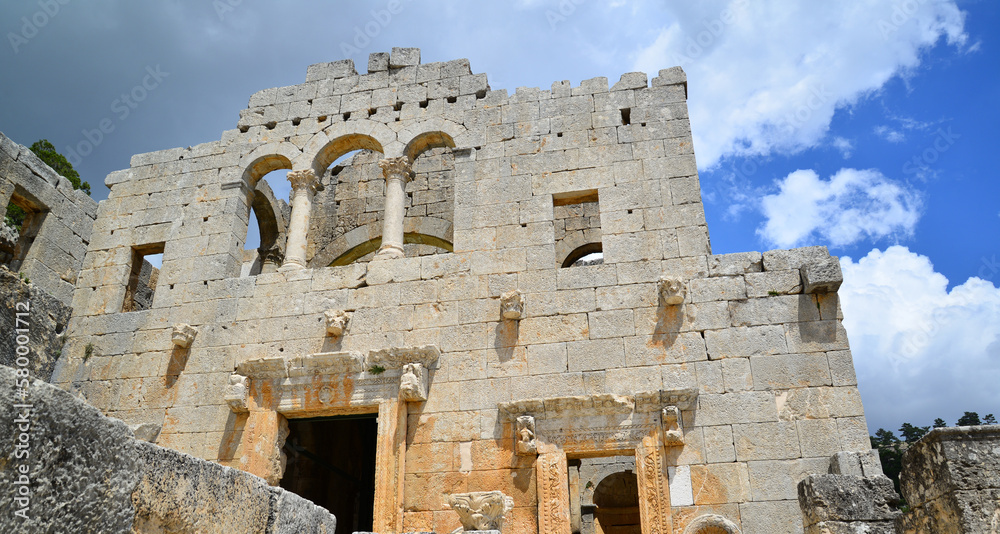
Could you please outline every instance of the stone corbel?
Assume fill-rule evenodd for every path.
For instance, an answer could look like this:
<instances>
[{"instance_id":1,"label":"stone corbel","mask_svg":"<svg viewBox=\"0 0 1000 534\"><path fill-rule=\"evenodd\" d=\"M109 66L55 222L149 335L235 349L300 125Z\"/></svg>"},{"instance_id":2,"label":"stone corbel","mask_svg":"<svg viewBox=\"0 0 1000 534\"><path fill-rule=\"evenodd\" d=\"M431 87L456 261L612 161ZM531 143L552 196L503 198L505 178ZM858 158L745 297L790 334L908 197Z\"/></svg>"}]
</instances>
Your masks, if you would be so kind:
<instances>
[{"instance_id":1,"label":"stone corbel","mask_svg":"<svg viewBox=\"0 0 1000 534\"><path fill-rule=\"evenodd\" d=\"M524 296L519 290L515 289L501 295L501 315L503 319L518 320L521 318L524 312Z\"/></svg>"},{"instance_id":2,"label":"stone corbel","mask_svg":"<svg viewBox=\"0 0 1000 534\"><path fill-rule=\"evenodd\" d=\"M803 293L834 293L838 291L843 281L843 276L838 257L831 257L818 261L805 264L800 267L800 274L803 286Z\"/></svg>"},{"instance_id":3,"label":"stone corbel","mask_svg":"<svg viewBox=\"0 0 1000 534\"><path fill-rule=\"evenodd\" d=\"M343 310L331 310L333 309L324 311L324 315L327 333L334 337L342 336L346 331L349 322L352 316L351 312Z\"/></svg>"},{"instance_id":4,"label":"stone corbel","mask_svg":"<svg viewBox=\"0 0 1000 534\"><path fill-rule=\"evenodd\" d=\"M535 420L533 416L527 415L517 417L516 423L515 450L516 454L524 456L533 455L537 455L537 449L535 429Z\"/></svg>"},{"instance_id":5,"label":"stone corbel","mask_svg":"<svg viewBox=\"0 0 1000 534\"><path fill-rule=\"evenodd\" d=\"M173 345L185 349L190 347L198 331L197 328L184 323L180 323L173 326L172 335L171 337Z\"/></svg>"},{"instance_id":6,"label":"stone corbel","mask_svg":"<svg viewBox=\"0 0 1000 534\"><path fill-rule=\"evenodd\" d=\"M684 281L680 276L665 275L660 278L659 285L660 296L663 302L667 305L679 305L684 302L686 294L686 289Z\"/></svg>"},{"instance_id":7,"label":"stone corbel","mask_svg":"<svg viewBox=\"0 0 1000 534\"><path fill-rule=\"evenodd\" d=\"M680 409L676 406L671 405L662 409L661 416L661 421L663 433L663 442L665 447L683 446L684 442L681 415Z\"/></svg>"},{"instance_id":8,"label":"stone corbel","mask_svg":"<svg viewBox=\"0 0 1000 534\"><path fill-rule=\"evenodd\" d=\"M502 530L505 516L513 509L513 499L499 491L490 491L486 492L474 492L449 495L447 501L449 506L458 513L464 531Z\"/></svg>"},{"instance_id":9,"label":"stone corbel","mask_svg":"<svg viewBox=\"0 0 1000 534\"><path fill-rule=\"evenodd\" d=\"M428 376L426 368L420 363L407 363L402 368L403 372L400 378L399 399L405 402L422 402L427 400L428 382Z\"/></svg>"},{"instance_id":10,"label":"stone corbel","mask_svg":"<svg viewBox=\"0 0 1000 534\"><path fill-rule=\"evenodd\" d=\"M229 378L229 384L226 390L225 399L231 410L235 413L249 413L248 400L249 390L247 377L234 372Z\"/></svg>"}]
</instances>

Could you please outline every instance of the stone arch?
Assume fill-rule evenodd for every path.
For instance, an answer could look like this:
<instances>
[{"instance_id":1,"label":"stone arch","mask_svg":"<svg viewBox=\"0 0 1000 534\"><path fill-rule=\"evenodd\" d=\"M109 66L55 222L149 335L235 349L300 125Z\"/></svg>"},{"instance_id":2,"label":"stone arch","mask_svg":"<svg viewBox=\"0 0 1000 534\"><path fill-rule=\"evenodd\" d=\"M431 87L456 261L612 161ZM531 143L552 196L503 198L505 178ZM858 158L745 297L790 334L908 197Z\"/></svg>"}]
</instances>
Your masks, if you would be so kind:
<instances>
[{"instance_id":1,"label":"stone arch","mask_svg":"<svg viewBox=\"0 0 1000 534\"><path fill-rule=\"evenodd\" d=\"M714 514L706 514L698 517L690 523L688 525L683 532L683 534L740 534L740 530L736 524L723 516Z\"/></svg>"},{"instance_id":2,"label":"stone arch","mask_svg":"<svg viewBox=\"0 0 1000 534\"><path fill-rule=\"evenodd\" d=\"M586 239L584 233L569 234L565 239L559 240L556 244L556 263L561 267L569 267L576 261L586 255L597 252L602 252L602 244L600 240Z\"/></svg>"},{"instance_id":3,"label":"stone arch","mask_svg":"<svg viewBox=\"0 0 1000 534\"><path fill-rule=\"evenodd\" d=\"M641 534L641 525L637 476L633 471L618 471L603 478L594 489L592 497L595 508L594 522L600 526L602 532L613 532L617 534Z\"/></svg>"},{"instance_id":4,"label":"stone arch","mask_svg":"<svg viewBox=\"0 0 1000 534\"><path fill-rule=\"evenodd\" d=\"M398 139L403 146L402 154L408 157L412 163L421 153L429 149L440 147L457 148L456 139L460 139L467 131L466 127L454 122L439 118L435 118L413 124L398 133Z\"/></svg>"},{"instance_id":5,"label":"stone arch","mask_svg":"<svg viewBox=\"0 0 1000 534\"><path fill-rule=\"evenodd\" d=\"M381 243L382 222L374 222L356 228L340 236L315 255L310 262L310 267L316 268L320 267L346 265L354 262L368 254L377 250ZM423 244L443 249L449 252L453 251L452 240L453 226L450 221L431 217L404 219L404 244Z\"/></svg>"},{"instance_id":6,"label":"stone arch","mask_svg":"<svg viewBox=\"0 0 1000 534\"><path fill-rule=\"evenodd\" d=\"M559 265L562 267L570 267L578 260L590 254L603 252L602 243L599 241L595 242L588 242L581 245L571 251L559 260ZM558 256L560 251L556 251Z\"/></svg>"},{"instance_id":7,"label":"stone arch","mask_svg":"<svg viewBox=\"0 0 1000 534\"><path fill-rule=\"evenodd\" d=\"M302 152L294 144L282 142L280 143L270 143L258 147L241 158L239 167L243 169L242 180L248 191L253 191L262 177L275 170L284 169L293 169L293 162L301 156Z\"/></svg>"},{"instance_id":8,"label":"stone arch","mask_svg":"<svg viewBox=\"0 0 1000 534\"><path fill-rule=\"evenodd\" d=\"M336 123L317 133L309 140L303 152L303 161L296 162L297 168L312 168L317 176L321 176L332 163L345 154L355 150L366 149L381 153L388 157L392 157L391 150L396 144L396 134L384 124L365 120L359 120L340 123Z\"/></svg>"},{"instance_id":9,"label":"stone arch","mask_svg":"<svg viewBox=\"0 0 1000 534\"><path fill-rule=\"evenodd\" d=\"M282 202L276 199L267 181L259 181L251 196L250 203L251 211L256 218L260 235L260 244L253 258L244 258L244 262L251 263L243 268L247 275L255 275L264 272L271 272L281 265L283 260L287 226L286 213L287 206Z\"/></svg>"}]
</instances>

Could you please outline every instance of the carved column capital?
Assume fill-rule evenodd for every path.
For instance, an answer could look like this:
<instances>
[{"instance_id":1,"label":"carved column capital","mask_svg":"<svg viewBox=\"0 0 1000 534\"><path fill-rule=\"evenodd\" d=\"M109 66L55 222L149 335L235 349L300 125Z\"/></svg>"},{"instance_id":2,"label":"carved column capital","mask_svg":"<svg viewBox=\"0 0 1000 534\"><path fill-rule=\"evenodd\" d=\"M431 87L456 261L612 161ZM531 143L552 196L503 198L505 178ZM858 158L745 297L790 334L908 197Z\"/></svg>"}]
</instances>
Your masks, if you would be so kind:
<instances>
[{"instance_id":1,"label":"carved column capital","mask_svg":"<svg viewBox=\"0 0 1000 534\"><path fill-rule=\"evenodd\" d=\"M400 157L386 158L379 161L379 166L382 170L384 176L386 180L394 179L399 179L404 184L410 181L413 176L410 159L404 155Z\"/></svg>"},{"instance_id":2,"label":"carved column capital","mask_svg":"<svg viewBox=\"0 0 1000 534\"><path fill-rule=\"evenodd\" d=\"M308 192L310 195L316 192L318 184L318 179L314 172L310 169L291 171L287 174L287 180L291 183L293 194L297 194L300 192Z\"/></svg>"}]
</instances>

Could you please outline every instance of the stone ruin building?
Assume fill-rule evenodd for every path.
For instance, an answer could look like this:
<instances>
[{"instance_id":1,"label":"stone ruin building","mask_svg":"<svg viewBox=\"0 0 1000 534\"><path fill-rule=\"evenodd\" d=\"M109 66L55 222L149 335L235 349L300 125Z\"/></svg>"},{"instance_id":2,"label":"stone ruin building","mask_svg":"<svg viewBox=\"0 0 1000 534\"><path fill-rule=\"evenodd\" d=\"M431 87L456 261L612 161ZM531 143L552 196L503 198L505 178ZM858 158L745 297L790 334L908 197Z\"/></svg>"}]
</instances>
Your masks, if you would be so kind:
<instances>
[{"instance_id":1,"label":"stone ruin building","mask_svg":"<svg viewBox=\"0 0 1000 534\"><path fill-rule=\"evenodd\" d=\"M73 189L25 148L0 135L0 194L29 212L22 230L0 236L0 277L8 310L24 299L33 302L30 375L40 379L17 393L34 401L37 456L32 525L41 532L60 524L106 532L438 532L493 530L516 534L666 534L953 531L911 518L905 527L869 439L837 293L842 279L838 261L822 247L712 255L687 113L687 80L679 66L647 74L554 83L550 89L495 90L463 60L421 64L418 48L371 54L365 75L348 60L309 66L304 84L258 91L218 142L135 155L129 168L107 175L110 197L98 204ZM940 451L922 469L938 473L939 491L911 482L910 506L934 517L962 516L963 490ZM974 450L998 463L980 433L961 429L926 441L929 449ZM283 169L292 187L290 202L275 196L262 177ZM5 356L0 391L11 398L20 363ZM3 501L1 524L20 528L11 502ZM0 447L10 467L18 430ZM977 487L1000 493L996 471ZM260 246L247 246L250 221L259 228ZM14 469L0 467L2 486L16 484ZM4 354L15 354L19 342L5 340ZM6 404L2 426L17 417ZM977 494L988 516L990 498Z\"/></svg>"}]
</instances>

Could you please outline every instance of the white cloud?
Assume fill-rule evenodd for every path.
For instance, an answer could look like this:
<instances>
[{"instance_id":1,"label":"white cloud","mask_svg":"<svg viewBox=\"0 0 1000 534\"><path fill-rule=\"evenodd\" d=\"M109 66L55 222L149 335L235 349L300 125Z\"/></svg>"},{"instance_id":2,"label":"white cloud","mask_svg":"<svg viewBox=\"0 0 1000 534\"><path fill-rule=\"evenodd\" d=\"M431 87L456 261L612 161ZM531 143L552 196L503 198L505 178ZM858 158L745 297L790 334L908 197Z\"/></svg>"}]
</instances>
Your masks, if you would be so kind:
<instances>
[{"instance_id":1,"label":"white cloud","mask_svg":"<svg viewBox=\"0 0 1000 534\"><path fill-rule=\"evenodd\" d=\"M661 29L651 44L636 51L634 69L649 72L671 65L681 65L688 74L690 93L690 113L700 167L708 169L725 156L790 152L817 145L824 138L836 108L849 105L868 93L880 89L891 77L920 65L921 53L944 37L951 45L962 46L968 38L964 31L964 15L952 0L940 1L888 2L881 0L854 0L850 2L750 2L746 0L718 0L693 3L669 3L675 21Z\"/></svg>"},{"instance_id":2,"label":"white cloud","mask_svg":"<svg viewBox=\"0 0 1000 534\"><path fill-rule=\"evenodd\" d=\"M852 142L845 138L837 136L832 139L832 145L839 151L840 151L843 158L846 159L850 158L853 152L854 147Z\"/></svg>"},{"instance_id":3,"label":"white cloud","mask_svg":"<svg viewBox=\"0 0 1000 534\"><path fill-rule=\"evenodd\" d=\"M964 411L1000 414L1000 312L1000 290L989 281L1000 278L1000 266L993 257L971 268L983 278L975 277L947 291L948 280L934 269L929 259L900 246L891 246L884 252L876 249L856 262L847 256L841 259L844 281L839 293L870 430L882 427L895 431L903 421L926 427L938 416L953 424Z\"/></svg>"},{"instance_id":4,"label":"white cloud","mask_svg":"<svg viewBox=\"0 0 1000 534\"><path fill-rule=\"evenodd\" d=\"M904 134L885 125L879 125L874 128L874 134L888 141L888 142L897 144L905 141L905 136Z\"/></svg>"},{"instance_id":5,"label":"white cloud","mask_svg":"<svg viewBox=\"0 0 1000 534\"><path fill-rule=\"evenodd\" d=\"M760 208L766 220L756 232L769 244L783 249L809 242L821 241L834 246L845 246L863 239L876 240L885 237L911 235L920 216L921 199L918 193L901 183L890 180L874 169L861 170L846 168L841 170L828 180L822 180L814 170L797 170L778 182L779 192L763 196Z\"/></svg>"}]
</instances>

